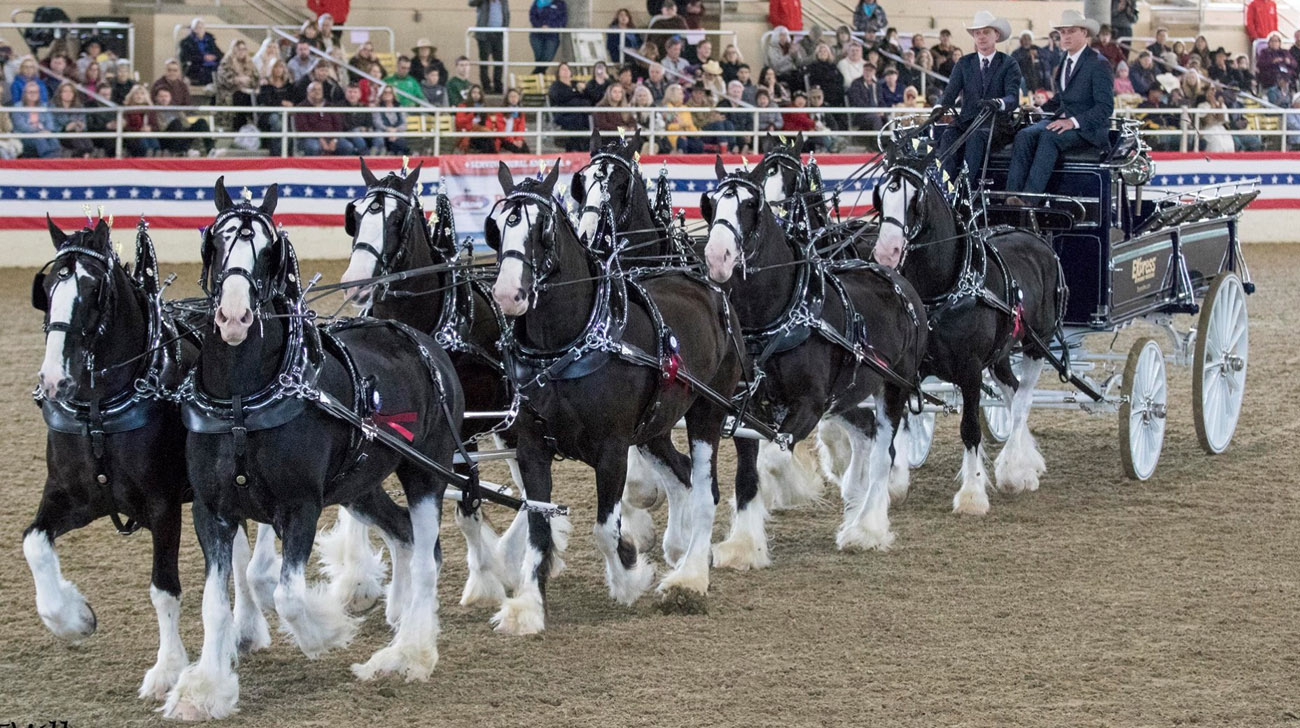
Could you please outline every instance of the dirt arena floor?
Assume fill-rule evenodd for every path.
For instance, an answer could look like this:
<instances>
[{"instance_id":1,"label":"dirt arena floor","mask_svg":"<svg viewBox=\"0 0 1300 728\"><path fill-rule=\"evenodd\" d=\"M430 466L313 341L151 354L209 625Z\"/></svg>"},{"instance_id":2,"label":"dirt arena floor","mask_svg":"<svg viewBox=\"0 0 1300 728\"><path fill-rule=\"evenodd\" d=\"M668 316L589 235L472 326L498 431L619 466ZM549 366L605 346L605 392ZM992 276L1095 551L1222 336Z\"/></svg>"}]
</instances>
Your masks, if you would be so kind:
<instances>
[{"instance_id":1,"label":"dirt arena floor","mask_svg":"<svg viewBox=\"0 0 1300 728\"><path fill-rule=\"evenodd\" d=\"M959 460L957 417L941 418L931 461L914 475L912 497L891 514L898 539L890 553L843 554L833 548L839 502L777 514L769 526L774 566L758 573L715 572L707 616L663 616L648 597L630 609L611 603L590 537L595 484L588 468L568 462L557 465L557 499L574 507L574 530L567 571L551 584L548 629L538 638L508 638L491 632L487 612L457 606L464 575L463 542L447 516L440 665L430 683L356 682L347 668L387 643L387 626L375 611L351 647L309 662L279 634L270 650L247 657L240 666L241 710L228 724L244 726L1000 726L1300 726L1300 424L1297 420L1300 246L1250 246L1246 252L1261 291L1250 300L1252 349L1248 393L1235 441L1227 454L1209 458L1198 447L1192 425L1189 370L1172 368L1169 429L1160 466L1151 482L1136 485L1122 477L1114 417L1039 411L1032 424L1050 468L1039 492L1015 498L995 495L986 518L957 517L950 512ZM70 727L161 725L155 705L136 700L137 685L155 657L157 632L148 593L150 539L117 537L106 519L58 543L65 575L79 586L98 612L99 633L77 647L60 643L41 625L19 540L37 505L45 473L42 423L28 396L43 348L38 315L27 306L31 270L0 270L0 309L15 316L1 335L0 523L0 725L65 720ZM192 659L200 646L201 554L189 526L182 550L183 634ZM172 265L186 283L173 293L187 294L197 269ZM731 493L730 448L724 448L723 498ZM337 280L340 263L302 265ZM715 535L725 535L725 503ZM1137 332L1119 338L1122 351Z\"/></svg>"}]
</instances>

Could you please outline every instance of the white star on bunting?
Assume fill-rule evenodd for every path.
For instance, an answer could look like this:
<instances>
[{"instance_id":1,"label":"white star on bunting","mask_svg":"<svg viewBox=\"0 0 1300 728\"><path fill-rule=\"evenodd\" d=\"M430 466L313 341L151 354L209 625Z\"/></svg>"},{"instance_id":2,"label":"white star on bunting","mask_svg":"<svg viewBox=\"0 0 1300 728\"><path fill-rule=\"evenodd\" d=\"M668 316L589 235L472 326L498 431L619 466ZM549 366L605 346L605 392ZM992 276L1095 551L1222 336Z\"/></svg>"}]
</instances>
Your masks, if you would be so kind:
<instances>
[{"instance_id":1,"label":"white star on bunting","mask_svg":"<svg viewBox=\"0 0 1300 728\"><path fill-rule=\"evenodd\" d=\"M129 191L129 196L133 199L138 198L139 192L138 188L131 188Z\"/></svg>"}]
</instances>

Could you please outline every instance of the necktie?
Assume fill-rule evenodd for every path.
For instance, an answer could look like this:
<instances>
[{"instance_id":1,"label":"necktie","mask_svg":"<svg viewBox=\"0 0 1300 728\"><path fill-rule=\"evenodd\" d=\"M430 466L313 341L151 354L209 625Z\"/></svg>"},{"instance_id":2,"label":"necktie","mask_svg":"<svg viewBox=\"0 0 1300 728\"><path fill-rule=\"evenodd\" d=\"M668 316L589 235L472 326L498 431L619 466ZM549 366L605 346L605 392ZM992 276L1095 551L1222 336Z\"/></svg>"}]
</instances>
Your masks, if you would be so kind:
<instances>
[{"instance_id":1,"label":"necktie","mask_svg":"<svg viewBox=\"0 0 1300 728\"><path fill-rule=\"evenodd\" d=\"M990 58L982 58L982 73L986 74L989 70L990 64Z\"/></svg>"},{"instance_id":2,"label":"necktie","mask_svg":"<svg viewBox=\"0 0 1300 728\"><path fill-rule=\"evenodd\" d=\"M1068 84L1071 78L1073 60L1068 58L1066 64L1062 80L1061 90L1064 91Z\"/></svg>"}]
</instances>

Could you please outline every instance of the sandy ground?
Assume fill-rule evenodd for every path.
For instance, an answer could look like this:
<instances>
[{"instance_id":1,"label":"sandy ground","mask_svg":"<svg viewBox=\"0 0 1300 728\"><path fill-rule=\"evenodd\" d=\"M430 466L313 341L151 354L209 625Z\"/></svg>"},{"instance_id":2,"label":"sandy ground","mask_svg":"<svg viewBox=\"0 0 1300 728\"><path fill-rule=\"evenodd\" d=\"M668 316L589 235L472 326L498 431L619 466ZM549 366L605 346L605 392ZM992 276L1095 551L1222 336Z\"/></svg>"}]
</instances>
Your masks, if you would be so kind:
<instances>
[{"instance_id":1,"label":"sandy ground","mask_svg":"<svg viewBox=\"0 0 1300 728\"><path fill-rule=\"evenodd\" d=\"M833 548L839 502L781 513L769 524L775 565L758 573L715 572L707 616L661 616L648 597L630 609L611 603L590 537L595 485L589 469L570 462L558 464L557 498L575 509L569 570L551 584L547 632L518 640L491 632L487 611L456 606L464 576L463 542L447 517L440 665L429 683L355 682L347 668L387 643L387 628L376 611L350 647L309 662L279 634L271 649L241 663L241 712L228 723L249 726L683 726L728 725L1035 726L1300 725L1300 566L1296 384L1300 246L1252 246L1246 251L1261 291L1250 300L1252 318L1250 384L1236 439L1227 454L1212 458L1200 452L1192 426L1189 370L1172 367L1170 420L1163 458L1153 481L1137 485L1122 478L1114 416L1036 411L1033 427L1050 468L1039 492L1019 497L994 496L991 515L974 519L949 513L959 459L956 417L940 418L934 454L914 476L912 497L892 514L898 541L888 554L841 554ZM30 271L0 270L0 308L16 317L0 336L1 435L6 456L0 463L0 724L67 720L70 727L160 725L164 720L134 693L156 650L157 631L148 593L150 540L143 533L123 540L105 519L58 542L66 576L80 586L98 612L99 633L77 647L58 642L40 623L19 539L37 505L44 477L44 427L28 396L43 349L38 316L27 305ZM201 554L188 526L182 549L183 631L192 659L200 646ZM724 449L724 497L730 496L730 447ZM304 263L336 278L342 265ZM197 277L194 267L178 266L186 283ZM725 503L715 537L725 531Z\"/></svg>"}]
</instances>

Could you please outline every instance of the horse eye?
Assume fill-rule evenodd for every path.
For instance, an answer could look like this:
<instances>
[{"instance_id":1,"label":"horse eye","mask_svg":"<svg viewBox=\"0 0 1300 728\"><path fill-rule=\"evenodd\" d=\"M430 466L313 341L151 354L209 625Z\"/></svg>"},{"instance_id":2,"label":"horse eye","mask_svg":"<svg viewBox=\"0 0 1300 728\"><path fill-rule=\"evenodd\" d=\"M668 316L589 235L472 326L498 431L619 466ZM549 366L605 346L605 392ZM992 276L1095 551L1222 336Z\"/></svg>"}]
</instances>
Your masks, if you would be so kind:
<instances>
[{"instance_id":1,"label":"horse eye","mask_svg":"<svg viewBox=\"0 0 1300 728\"><path fill-rule=\"evenodd\" d=\"M778 170L774 167L768 169L767 174L768 177L776 176L778 174Z\"/></svg>"},{"instance_id":2,"label":"horse eye","mask_svg":"<svg viewBox=\"0 0 1300 728\"><path fill-rule=\"evenodd\" d=\"M507 226L512 227L520 223L521 219L520 211L514 209L508 216L506 222Z\"/></svg>"},{"instance_id":3,"label":"horse eye","mask_svg":"<svg viewBox=\"0 0 1300 728\"><path fill-rule=\"evenodd\" d=\"M71 277L73 273L72 269L66 267L59 270L56 277L60 280L65 280Z\"/></svg>"}]
</instances>

